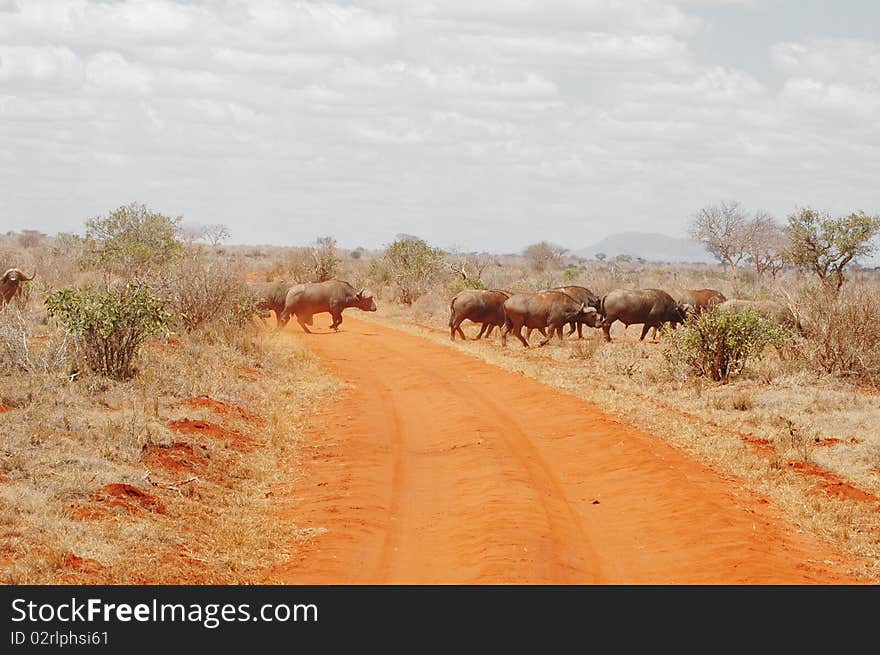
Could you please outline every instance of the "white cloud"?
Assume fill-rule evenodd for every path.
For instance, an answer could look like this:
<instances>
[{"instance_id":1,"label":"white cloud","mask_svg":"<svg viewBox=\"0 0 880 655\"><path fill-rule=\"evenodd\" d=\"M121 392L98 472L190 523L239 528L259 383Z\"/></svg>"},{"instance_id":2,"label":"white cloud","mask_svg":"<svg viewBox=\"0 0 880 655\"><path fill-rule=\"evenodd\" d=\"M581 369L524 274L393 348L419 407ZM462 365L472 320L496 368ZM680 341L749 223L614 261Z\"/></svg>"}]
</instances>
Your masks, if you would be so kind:
<instances>
[{"instance_id":1,"label":"white cloud","mask_svg":"<svg viewBox=\"0 0 880 655\"><path fill-rule=\"evenodd\" d=\"M785 210L797 202L845 203L880 204L876 185L865 183L866 172L880 166L880 46L876 41L818 38L779 42L765 56L777 76L748 73L729 63L721 65L692 47L705 23L691 11L712 12L709 0L614 2L610 0L391 0L320 2L131 0L126 2L29 0L0 12L0 140L2 154L0 221L27 215L37 227L52 232L58 216L90 216L135 199L197 222L228 222L236 239L293 243L313 238L318 225L353 245L378 245L402 230L438 241L508 251L541 237L576 246L650 215L660 231L675 232L696 206L737 194L745 204Z\"/></svg>"}]
</instances>

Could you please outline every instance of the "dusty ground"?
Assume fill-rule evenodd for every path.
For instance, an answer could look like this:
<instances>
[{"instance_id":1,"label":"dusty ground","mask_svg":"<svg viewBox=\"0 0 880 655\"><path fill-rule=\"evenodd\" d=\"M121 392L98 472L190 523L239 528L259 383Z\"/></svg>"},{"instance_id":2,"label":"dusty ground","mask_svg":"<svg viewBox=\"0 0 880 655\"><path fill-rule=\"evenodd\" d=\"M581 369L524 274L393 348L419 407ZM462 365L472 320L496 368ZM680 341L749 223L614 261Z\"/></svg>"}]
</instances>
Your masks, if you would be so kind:
<instances>
[{"instance_id":1,"label":"dusty ground","mask_svg":"<svg viewBox=\"0 0 880 655\"><path fill-rule=\"evenodd\" d=\"M326 316L315 317L319 334L305 335L290 327L283 333L293 342L305 343L347 387L339 399L322 405L308 427L294 466L301 470L300 480L276 490L279 516L315 533L290 545L290 560L266 574L265 582L302 584L355 583L832 583L856 581L861 562L788 522L776 506L735 479L722 475L662 439L635 428L589 402L426 339L347 315L341 333L328 335Z\"/></svg>"}]
</instances>

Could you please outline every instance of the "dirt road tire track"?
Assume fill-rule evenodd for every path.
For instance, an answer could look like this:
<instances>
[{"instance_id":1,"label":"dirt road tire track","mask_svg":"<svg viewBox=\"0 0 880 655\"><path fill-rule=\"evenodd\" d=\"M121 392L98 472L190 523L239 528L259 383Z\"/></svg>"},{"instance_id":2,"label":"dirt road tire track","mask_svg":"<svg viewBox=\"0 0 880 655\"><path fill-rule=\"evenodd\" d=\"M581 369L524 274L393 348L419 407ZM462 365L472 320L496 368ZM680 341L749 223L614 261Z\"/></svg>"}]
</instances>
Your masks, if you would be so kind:
<instances>
[{"instance_id":1,"label":"dirt road tire track","mask_svg":"<svg viewBox=\"0 0 880 655\"><path fill-rule=\"evenodd\" d=\"M318 315L315 335L298 334L289 326L280 338L302 339L347 386L341 398L324 404L312 419L297 466L302 476L279 501L280 518L327 531L292 545L289 562L269 572L266 582L301 584L426 583L852 583L839 556L825 544L799 532L761 500L657 438L630 427L590 403L414 335L347 317L340 333L330 335Z\"/></svg>"}]
</instances>

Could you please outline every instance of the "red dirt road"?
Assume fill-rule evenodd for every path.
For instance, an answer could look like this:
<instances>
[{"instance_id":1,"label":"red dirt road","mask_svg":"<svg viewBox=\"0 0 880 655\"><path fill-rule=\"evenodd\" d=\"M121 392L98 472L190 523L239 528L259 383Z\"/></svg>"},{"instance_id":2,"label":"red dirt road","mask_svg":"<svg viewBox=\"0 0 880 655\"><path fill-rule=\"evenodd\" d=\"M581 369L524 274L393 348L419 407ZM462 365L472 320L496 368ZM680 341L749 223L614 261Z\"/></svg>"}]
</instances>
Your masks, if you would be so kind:
<instances>
[{"instance_id":1,"label":"red dirt road","mask_svg":"<svg viewBox=\"0 0 880 655\"><path fill-rule=\"evenodd\" d=\"M303 339L335 376L350 384L339 399L327 402L312 419L297 464L303 475L280 499L280 515L301 527L327 530L290 546L290 561L267 574L268 583L314 584L575 583L595 584L706 583L854 583L830 547L799 532L759 498L662 441L627 425L588 402L425 339L347 316L340 334L327 333L328 316L316 316L317 335L298 334L298 326L288 327L284 337Z\"/></svg>"}]
</instances>

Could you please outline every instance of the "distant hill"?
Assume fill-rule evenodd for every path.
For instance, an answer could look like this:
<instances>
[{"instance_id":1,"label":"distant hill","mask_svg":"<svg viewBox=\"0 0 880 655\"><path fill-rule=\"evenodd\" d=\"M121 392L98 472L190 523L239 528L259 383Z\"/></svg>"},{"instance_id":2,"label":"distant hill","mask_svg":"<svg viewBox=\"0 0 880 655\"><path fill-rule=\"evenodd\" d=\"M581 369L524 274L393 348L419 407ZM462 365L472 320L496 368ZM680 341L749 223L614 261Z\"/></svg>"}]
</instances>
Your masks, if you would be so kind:
<instances>
[{"instance_id":1,"label":"distant hill","mask_svg":"<svg viewBox=\"0 0 880 655\"><path fill-rule=\"evenodd\" d=\"M688 238L674 237L657 233L633 232L623 232L611 235L588 247L572 251L575 255L593 259L596 253L603 252L611 259L617 255L623 254L636 258L642 258L649 261L664 262L711 263L715 261L702 245Z\"/></svg>"}]
</instances>

